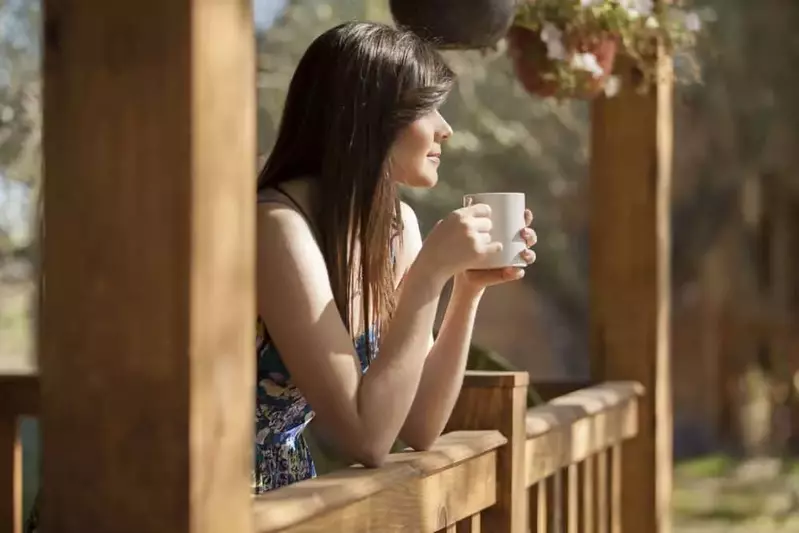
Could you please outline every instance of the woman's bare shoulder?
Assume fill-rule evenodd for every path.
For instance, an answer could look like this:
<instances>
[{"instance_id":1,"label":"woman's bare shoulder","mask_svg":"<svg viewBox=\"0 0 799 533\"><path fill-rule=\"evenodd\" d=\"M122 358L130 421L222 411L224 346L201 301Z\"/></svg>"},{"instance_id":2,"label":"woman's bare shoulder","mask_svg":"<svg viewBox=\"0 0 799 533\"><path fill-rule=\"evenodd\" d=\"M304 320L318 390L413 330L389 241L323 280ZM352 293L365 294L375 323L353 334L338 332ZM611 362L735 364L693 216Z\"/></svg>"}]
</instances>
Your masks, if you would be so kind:
<instances>
[{"instance_id":1,"label":"woman's bare shoulder","mask_svg":"<svg viewBox=\"0 0 799 533\"><path fill-rule=\"evenodd\" d=\"M279 188L266 188L258 192L257 223L259 237L269 231L286 232L313 237L313 226L316 222L311 219L311 194L313 187L308 179L298 179L282 183Z\"/></svg>"}]
</instances>

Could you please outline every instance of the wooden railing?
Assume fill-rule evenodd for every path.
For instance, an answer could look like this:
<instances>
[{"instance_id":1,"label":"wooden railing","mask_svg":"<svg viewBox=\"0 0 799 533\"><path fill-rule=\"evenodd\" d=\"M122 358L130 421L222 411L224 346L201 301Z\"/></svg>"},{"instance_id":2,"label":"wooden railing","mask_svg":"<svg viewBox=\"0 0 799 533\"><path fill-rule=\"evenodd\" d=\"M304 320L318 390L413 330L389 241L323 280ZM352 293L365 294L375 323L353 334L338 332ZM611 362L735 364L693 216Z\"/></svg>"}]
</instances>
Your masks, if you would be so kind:
<instances>
[{"instance_id":1,"label":"wooden railing","mask_svg":"<svg viewBox=\"0 0 799 533\"><path fill-rule=\"evenodd\" d=\"M533 532L619 532L621 528L621 467L623 441L635 437L638 423L638 399L644 391L636 383L615 383L543 386L537 389L552 400L540 406L526 409L527 374L519 372L469 372L446 432L430 451L393 454L384 466L378 469L352 467L254 498L255 528L258 533L277 533L413 531L432 533L440 531L516 533ZM21 526L21 455L17 429L19 415L38 413L38 383L34 375L0 376L0 533L19 533Z\"/></svg>"},{"instance_id":2,"label":"wooden railing","mask_svg":"<svg viewBox=\"0 0 799 533\"><path fill-rule=\"evenodd\" d=\"M22 452L19 429L20 417L26 415L36 415L39 411L39 399L38 380L35 375L22 373L13 375L0 375L0 533L18 533L22 527Z\"/></svg>"},{"instance_id":3,"label":"wooden railing","mask_svg":"<svg viewBox=\"0 0 799 533\"><path fill-rule=\"evenodd\" d=\"M526 413L525 484L529 492L531 531L595 532L617 532L621 530L621 478L622 442L636 436L638 424L638 398L643 392L639 385L632 383L605 383L556 398L544 405L530 410Z\"/></svg>"},{"instance_id":4,"label":"wooden railing","mask_svg":"<svg viewBox=\"0 0 799 533\"><path fill-rule=\"evenodd\" d=\"M415 531L421 532L454 531L479 531L482 512L496 503L497 450L507 442L499 432L494 431L451 432L441 437L431 451L395 454L381 469L372 470L356 467L277 490L255 499L256 529L258 533L288 532Z\"/></svg>"}]
</instances>

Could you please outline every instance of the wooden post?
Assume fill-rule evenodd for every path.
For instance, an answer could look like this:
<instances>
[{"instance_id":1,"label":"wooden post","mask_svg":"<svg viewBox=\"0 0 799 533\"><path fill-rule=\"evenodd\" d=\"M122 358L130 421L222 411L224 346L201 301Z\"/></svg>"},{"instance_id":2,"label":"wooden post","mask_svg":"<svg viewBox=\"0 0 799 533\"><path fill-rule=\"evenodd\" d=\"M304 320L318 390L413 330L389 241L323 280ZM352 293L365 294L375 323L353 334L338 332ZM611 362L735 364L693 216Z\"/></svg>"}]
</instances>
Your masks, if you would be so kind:
<instances>
[{"instance_id":1,"label":"wooden post","mask_svg":"<svg viewBox=\"0 0 799 533\"><path fill-rule=\"evenodd\" d=\"M251 6L248 0L85 0L78 2L45 0L44 73L44 291L40 340L43 444L42 530L50 533L137 532L248 533L253 529L250 490L254 376L255 67Z\"/></svg>"},{"instance_id":2,"label":"wooden post","mask_svg":"<svg viewBox=\"0 0 799 533\"><path fill-rule=\"evenodd\" d=\"M482 513L482 530L499 533L524 533L527 529L528 501L525 484L525 454L526 432L525 420L527 393L529 378L527 372L495 372L469 371L465 378L463 388L445 431L464 430L483 430L492 429L500 431L509 441L497 452L497 504Z\"/></svg>"},{"instance_id":3,"label":"wooden post","mask_svg":"<svg viewBox=\"0 0 799 533\"><path fill-rule=\"evenodd\" d=\"M22 453L19 435L19 423L17 417L12 414L4 412L0 408L0 533L20 533L22 528Z\"/></svg>"},{"instance_id":4,"label":"wooden post","mask_svg":"<svg viewBox=\"0 0 799 533\"><path fill-rule=\"evenodd\" d=\"M630 85L631 69L629 64L619 64L625 79L624 90L612 99L600 98L592 105L591 166L590 274L591 354L592 378L596 380L632 380L642 384L646 391L639 410L639 436L625 445L622 469L623 513L623 531L657 533L668 531L672 468L672 411L669 369L670 259L670 189L672 146L672 82L668 58L661 55L658 80L647 95L637 94Z\"/></svg>"}]
</instances>

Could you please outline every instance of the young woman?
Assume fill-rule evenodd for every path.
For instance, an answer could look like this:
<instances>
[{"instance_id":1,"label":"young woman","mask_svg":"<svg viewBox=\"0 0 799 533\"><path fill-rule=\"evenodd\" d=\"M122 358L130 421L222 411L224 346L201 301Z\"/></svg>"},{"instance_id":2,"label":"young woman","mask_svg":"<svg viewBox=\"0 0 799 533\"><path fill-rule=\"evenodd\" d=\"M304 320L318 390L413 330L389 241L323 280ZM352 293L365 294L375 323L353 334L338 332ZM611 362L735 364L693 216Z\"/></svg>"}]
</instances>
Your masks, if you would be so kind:
<instances>
[{"instance_id":1,"label":"young woman","mask_svg":"<svg viewBox=\"0 0 799 533\"><path fill-rule=\"evenodd\" d=\"M437 181L442 145L453 132L438 110L454 82L454 75L434 49L414 35L375 23L344 23L316 38L301 60L291 82L276 143L258 179L257 277L257 379L254 491L260 493L314 476L316 472L304 431L310 424L341 457L370 466L380 465L397 439L418 450L427 449L442 432L461 387L477 306L486 286L522 278L522 268L475 272L469 268L501 245L490 242L491 212L485 204L454 210L423 241L414 211L398 199L398 186L433 188ZM440 294L446 282L454 277L453 291L438 338L433 342L432 328ZM39 497L24 528L29 533L38 531ZM527 227L521 232L530 247L535 243L535 233ZM524 259L532 264L535 254L527 249ZM528 227L533 214L525 212Z\"/></svg>"},{"instance_id":2,"label":"young woman","mask_svg":"<svg viewBox=\"0 0 799 533\"><path fill-rule=\"evenodd\" d=\"M291 82L276 143L258 179L257 258L258 291L257 346L258 368L254 486L257 494L316 475L305 432L310 423L322 440L347 459L368 466L380 466L397 439L416 449L427 449L442 432L461 387L477 307L486 286L522 278L524 271L516 268L480 272L469 268L502 245L490 242L491 212L484 204L457 209L444 218L423 241L414 211L398 199L399 186L430 188L437 184L442 146L453 131L438 111L455 79L438 52L415 35L376 23L345 23L319 36L303 55ZM439 335L433 341L432 330L441 290L453 278L453 291ZM535 243L535 233L527 227L521 232L529 247ZM529 264L535 259L532 250L523 255ZM528 227L533 216L526 211Z\"/></svg>"}]
</instances>

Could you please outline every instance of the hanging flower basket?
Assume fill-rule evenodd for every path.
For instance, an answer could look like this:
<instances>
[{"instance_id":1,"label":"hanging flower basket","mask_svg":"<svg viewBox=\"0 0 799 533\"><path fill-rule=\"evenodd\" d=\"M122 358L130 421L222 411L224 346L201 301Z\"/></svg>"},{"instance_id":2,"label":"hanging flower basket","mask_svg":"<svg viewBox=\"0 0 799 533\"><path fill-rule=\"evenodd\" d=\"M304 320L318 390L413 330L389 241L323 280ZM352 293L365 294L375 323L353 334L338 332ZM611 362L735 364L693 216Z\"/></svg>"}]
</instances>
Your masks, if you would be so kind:
<instances>
[{"instance_id":1,"label":"hanging flower basket","mask_svg":"<svg viewBox=\"0 0 799 533\"><path fill-rule=\"evenodd\" d=\"M629 57L636 75L624 78L638 92L646 92L655 81L660 51L675 58L678 54L690 59L704 20L712 20L715 15L709 11L693 11L688 8L694 0L669 0L656 10L654 0L519 0L514 22L507 35L508 51L516 77L527 91L544 97L592 99L603 92L612 97L620 88L622 79L612 74L617 51ZM697 80L698 72L689 72L688 81ZM677 80L685 80L678 73Z\"/></svg>"},{"instance_id":2,"label":"hanging flower basket","mask_svg":"<svg viewBox=\"0 0 799 533\"><path fill-rule=\"evenodd\" d=\"M390 0L389 4L392 15L397 25L410 30L442 48L459 49L483 49L493 47L506 33L511 25L516 12L517 0Z\"/></svg>"},{"instance_id":3,"label":"hanging flower basket","mask_svg":"<svg viewBox=\"0 0 799 533\"><path fill-rule=\"evenodd\" d=\"M546 32L536 31L519 26L512 26L507 35L508 52L515 75L527 92L543 97L572 98L590 100L601 94L605 90L613 70L617 51L617 40L612 34L606 33L588 37L564 38L560 35L552 36L551 40L558 37L559 41L550 40Z\"/></svg>"}]
</instances>

